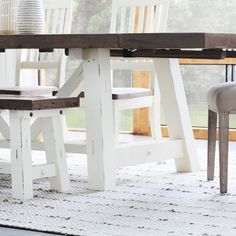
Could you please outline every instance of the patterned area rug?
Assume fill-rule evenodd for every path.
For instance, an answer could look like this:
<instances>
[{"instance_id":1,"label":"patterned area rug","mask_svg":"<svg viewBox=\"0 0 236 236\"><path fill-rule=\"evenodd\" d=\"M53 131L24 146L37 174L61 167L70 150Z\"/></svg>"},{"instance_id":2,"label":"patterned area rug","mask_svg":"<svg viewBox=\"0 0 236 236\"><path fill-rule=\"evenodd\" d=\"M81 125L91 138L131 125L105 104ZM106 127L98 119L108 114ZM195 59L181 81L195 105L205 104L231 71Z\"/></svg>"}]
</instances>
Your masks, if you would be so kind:
<instances>
[{"instance_id":1,"label":"patterned area rug","mask_svg":"<svg viewBox=\"0 0 236 236\"><path fill-rule=\"evenodd\" d=\"M71 155L68 159L70 169L72 188L70 193L65 194L48 191L48 181L37 181L34 185L34 199L26 202L11 199L10 176L0 175L0 224L4 225L38 230L48 232L53 232L70 235L146 235L175 235L179 236L188 235L218 235L236 236L236 174L230 171L229 194L219 195L218 178L212 182L206 182L206 142L197 142L197 146L202 168L201 172L179 174L175 173L174 163L159 164L155 163L120 169L117 175L117 187L114 191L96 192L87 190L86 165L86 160L85 156ZM236 153L232 151L231 156L230 170L236 170ZM42 157L37 152L35 162L41 161ZM231 144L233 148L236 152L236 144ZM1 152L1 157L5 156Z\"/></svg>"}]
</instances>

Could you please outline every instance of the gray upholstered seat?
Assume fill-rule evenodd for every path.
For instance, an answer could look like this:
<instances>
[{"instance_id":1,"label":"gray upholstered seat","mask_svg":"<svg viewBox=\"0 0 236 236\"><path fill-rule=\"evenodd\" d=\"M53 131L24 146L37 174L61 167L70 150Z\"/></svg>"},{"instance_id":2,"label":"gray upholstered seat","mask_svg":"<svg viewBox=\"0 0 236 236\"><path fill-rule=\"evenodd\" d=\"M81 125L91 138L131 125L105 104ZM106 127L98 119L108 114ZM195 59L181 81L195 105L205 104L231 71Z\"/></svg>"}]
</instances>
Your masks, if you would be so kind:
<instances>
[{"instance_id":1,"label":"gray upholstered seat","mask_svg":"<svg viewBox=\"0 0 236 236\"><path fill-rule=\"evenodd\" d=\"M217 117L217 112L219 115L219 148L220 170L220 193L227 193L228 171L228 155L229 123L229 113L236 113L236 82L229 82L227 83L222 83L211 87L208 92L208 107L209 111L208 116L208 159L207 176L208 180L214 180L215 153L216 141Z\"/></svg>"},{"instance_id":2,"label":"gray upholstered seat","mask_svg":"<svg viewBox=\"0 0 236 236\"><path fill-rule=\"evenodd\" d=\"M236 82L229 82L227 83L222 83L212 86L208 91L208 108L213 111L218 113L219 112L229 112L236 111Z\"/></svg>"}]
</instances>

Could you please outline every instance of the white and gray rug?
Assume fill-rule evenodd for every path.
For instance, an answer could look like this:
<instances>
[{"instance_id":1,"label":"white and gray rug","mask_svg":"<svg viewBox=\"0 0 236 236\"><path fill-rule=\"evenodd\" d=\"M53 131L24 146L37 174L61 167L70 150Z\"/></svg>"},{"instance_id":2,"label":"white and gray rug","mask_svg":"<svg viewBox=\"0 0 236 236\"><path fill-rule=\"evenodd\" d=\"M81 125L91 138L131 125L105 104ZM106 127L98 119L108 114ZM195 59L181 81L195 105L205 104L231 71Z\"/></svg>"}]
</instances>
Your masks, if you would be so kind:
<instances>
[{"instance_id":1,"label":"white and gray rug","mask_svg":"<svg viewBox=\"0 0 236 236\"><path fill-rule=\"evenodd\" d=\"M70 193L65 194L48 191L48 181L39 181L34 184L34 199L26 202L11 199L10 176L0 175L0 225L4 225L72 235L142 235L146 236L151 235L163 236L168 235L178 236L191 235L217 235L236 236L236 144L232 144L234 151L231 152L230 165L229 194L225 195L219 195L218 178L212 182L206 182L206 142L197 141L198 155L201 161L202 170L196 173L176 174L173 162L159 165L155 163L120 169L117 175L117 187L114 191L96 192L87 190L86 161L85 156L71 155L68 159L70 169L72 188ZM41 155L37 154L36 163ZM0 153L2 159L5 153Z\"/></svg>"}]
</instances>

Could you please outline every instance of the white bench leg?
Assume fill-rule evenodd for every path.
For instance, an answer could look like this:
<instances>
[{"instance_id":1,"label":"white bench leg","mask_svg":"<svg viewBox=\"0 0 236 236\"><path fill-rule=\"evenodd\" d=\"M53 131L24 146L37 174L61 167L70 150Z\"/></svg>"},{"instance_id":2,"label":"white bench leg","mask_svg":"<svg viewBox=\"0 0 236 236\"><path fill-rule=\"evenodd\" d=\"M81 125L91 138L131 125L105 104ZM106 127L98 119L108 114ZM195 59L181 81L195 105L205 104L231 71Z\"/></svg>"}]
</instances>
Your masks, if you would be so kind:
<instances>
[{"instance_id":1,"label":"white bench leg","mask_svg":"<svg viewBox=\"0 0 236 236\"><path fill-rule=\"evenodd\" d=\"M10 133L11 141L10 139L11 153L11 162L12 184L12 192L13 198L22 199L29 199L33 197L32 176L32 168L31 151L30 118L21 117L19 111L10 111Z\"/></svg>"},{"instance_id":2,"label":"white bench leg","mask_svg":"<svg viewBox=\"0 0 236 236\"><path fill-rule=\"evenodd\" d=\"M61 121L61 117L59 116L52 116L54 117L50 117L42 118L43 130L43 136L44 142L47 161L49 163L53 163L55 164L56 172L56 176L54 177L49 178L51 190L52 188L61 192L65 192L69 191L70 187L70 184L68 170L67 166L65 149L64 144L63 137L63 133Z\"/></svg>"}]
</instances>

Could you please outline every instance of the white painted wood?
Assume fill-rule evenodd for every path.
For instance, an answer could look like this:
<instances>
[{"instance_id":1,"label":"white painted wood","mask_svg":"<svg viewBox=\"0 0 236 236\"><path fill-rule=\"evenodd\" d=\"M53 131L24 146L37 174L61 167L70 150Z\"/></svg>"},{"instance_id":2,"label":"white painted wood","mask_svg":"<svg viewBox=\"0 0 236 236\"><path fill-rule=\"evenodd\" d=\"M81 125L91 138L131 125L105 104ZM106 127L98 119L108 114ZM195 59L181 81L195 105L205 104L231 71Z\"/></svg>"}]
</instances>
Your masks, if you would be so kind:
<instances>
[{"instance_id":1,"label":"white painted wood","mask_svg":"<svg viewBox=\"0 0 236 236\"><path fill-rule=\"evenodd\" d=\"M22 118L18 112L19 111L10 111L10 131L11 141L10 139L11 145L11 165L12 187L12 196L15 198L24 200L29 199L33 197L32 178L32 172L31 149L30 126L30 118Z\"/></svg>"},{"instance_id":2,"label":"white painted wood","mask_svg":"<svg viewBox=\"0 0 236 236\"><path fill-rule=\"evenodd\" d=\"M29 117L34 118L40 117L38 118L49 117L56 116L60 115L64 113L66 113L67 109L63 109L65 108L61 109L53 109L37 110L20 110L19 113L20 113L22 117L27 117L31 116Z\"/></svg>"},{"instance_id":3,"label":"white painted wood","mask_svg":"<svg viewBox=\"0 0 236 236\"><path fill-rule=\"evenodd\" d=\"M0 163L0 173L10 173L12 176L12 194L14 198L25 200L33 197L33 192L32 183L33 179L44 178L49 178L51 187L53 189L64 192L68 191L70 187L69 176L67 168L65 148L64 145L62 129L60 117L61 117L61 109L53 109L55 110L19 111L10 110L9 114L10 116L10 140L0 140L1 147L9 147L9 143L10 141L11 157L11 163ZM32 166L31 151L31 136L30 119L40 117L42 120L41 124L43 128L45 151L46 149L47 164L44 164L36 166ZM32 142L36 147L42 149L42 142ZM9 168L9 164L11 164L11 168Z\"/></svg>"},{"instance_id":4,"label":"white painted wood","mask_svg":"<svg viewBox=\"0 0 236 236\"><path fill-rule=\"evenodd\" d=\"M5 139L9 140L10 138L9 126L8 123L7 123L2 115L3 111L1 109L0 111L0 116L1 114L0 119L0 128L1 126L0 132Z\"/></svg>"},{"instance_id":5,"label":"white painted wood","mask_svg":"<svg viewBox=\"0 0 236 236\"><path fill-rule=\"evenodd\" d=\"M16 55L16 50L6 50L6 52L4 53L0 53L0 69L1 73L0 86L6 87L7 86L14 86L15 84L15 73Z\"/></svg>"},{"instance_id":6,"label":"white painted wood","mask_svg":"<svg viewBox=\"0 0 236 236\"><path fill-rule=\"evenodd\" d=\"M66 141L65 145L65 149L67 153L76 153L85 154L87 153L86 144L84 143L79 143L78 141L72 142L74 141Z\"/></svg>"},{"instance_id":7,"label":"white painted wood","mask_svg":"<svg viewBox=\"0 0 236 236\"><path fill-rule=\"evenodd\" d=\"M59 63L54 61L43 61L39 62L35 61L25 61L21 63L21 69L53 69L57 68Z\"/></svg>"},{"instance_id":8,"label":"white painted wood","mask_svg":"<svg viewBox=\"0 0 236 236\"><path fill-rule=\"evenodd\" d=\"M115 185L114 156L114 129L113 124L112 99L110 65L110 49L85 49L83 52L83 63L85 95L85 105L87 132L87 147L88 169L88 185L90 189L101 190L113 189Z\"/></svg>"},{"instance_id":9,"label":"white painted wood","mask_svg":"<svg viewBox=\"0 0 236 236\"><path fill-rule=\"evenodd\" d=\"M141 6L139 8L139 14L138 21L137 32L143 32L144 22L145 7Z\"/></svg>"},{"instance_id":10,"label":"white painted wood","mask_svg":"<svg viewBox=\"0 0 236 236\"><path fill-rule=\"evenodd\" d=\"M80 64L76 70L73 73L67 81L61 88L58 92L57 95L57 97L63 97L74 96L78 96L83 89L83 67L81 62Z\"/></svg>"},{"instance_id":11,"label":"white painted wood","mask_svg":"<svg viewBox=\"0 0 236 236\"><path fill-rule=\"evenodd\" d=\"M114 100L113 102L113 114L114 118L113 116L114 128L114 141L115 145L118 145L119 143L119 124L120 118L119 120L120 116L119 111L120 111L119 107L114 104Z\"/></svg>"},{"instance_id":12,"label":"white painted wood","mask_svg":"<svg viewBox=\"0 0 236 236\"><path fill-rule=\"evenodd\" d=\"M126 23L125 19L126 17L126 8L123 6L121 6L121 14L120 29L120 33L125 33Z\"/></svg>"},{"instance_id":13,"label":"white painted wood","mask_svg":"<svg viewBox=\"0 0 236 236\"><path fill-rule=\"evenodd\" d=\"M132 106L132 109L143 108L147 107L151 107L153 104L153 96L144 96L146 97L141 97L129 99L127 99L113 100L113 103L117 110L122 110L131 109Z\"/></svg>"},{"instance_id":14,"label":"white painted wood","mask_svg":"<svg viewBox=\"0 0 236 236\"><path fill-rule=\"evenodd\" d=\"M3 174L10 174L11 172L11 164L6 162L0 162L0 173Z\"/></svg>"},{"instance_id":15,"label":"white painted wood","mask_svg":"<svg viewBox=\"0 0 236 236\"><path fill-rule=\"evenodd\" d=\"M147 15L145 20L144 18L144 14L139 14L140 22L138 18L138 33L145 32L147 33L152 32L163 32L166 30L167 18L168 18L169 2L168 0L128 0L130 1L124 0L113 0L112 4L112 15L110 28L110 32L113 33L117 32L118 33L124 33L126 28L126 32L131 32L131 27L125 27L126 23L125 22L125 18L126 14L131 13L128 16L129 21L127 25L132 26L132 23L134 20L135 15L133 11L134 7L140 7L141 11L145 11L145 8L147 8ZM118 29L117 25L121 25L118 31L116 30ZM144 20L147 23L144 27ZM153 24L156 27L152 27ZM120 22L117 20L120 19Z\"/></svg>"},{"instance_id":16,"label":"white painted wood","mask_svg":"<svg viewBox=\"0 0 236 236\"><path fill-rule=\"evenodd\" d=\"M48 117L58 115L62 114L60 113L66 114L67 110L68 109L56 109L52 110L38 110L33 112L33 113L30 111L24 111L24 114L22 111L22 115L26 117L28 117L31 113L33 114L33 118L38 117ZM32 141L40 141L42 138L41 131L42 133L42 124L41 120L36 118L32 124L31 127L31 137ZM65 127L61 127L62 130Z\"/></svg>"},{"instance_id":17,"label":"white painted wood","mask_svg":"<svg viewBox=\"0 0 236 236\"><path fill-rule=\"evenodd\" d=\"M155 82L156 78L156 77L155 73L152 73L151 83L153 83L154 84L150 86L153 88L154 88L154 92L153 101L152 105L149 108L149 121L151 130L151 134L154 140L160 140L164 137L162 137L161 122L161 115L160 117L161 111L161 98L160 93L159 86L157 86L157 82Z\"/></svg>"},{"instance_id":18,"label":"white painted wood","mask_svg":"<svg viewBox=\"0 0 236 236\"><path fill-rule=\"evenodd\" d=\"M135 17L135 13L136 7L134 6L133 5L130 9L129 21L128 32L132 33L134 31Z\"/></svg>"},{"instance_id":19,"label":"white painted wood","mask_svg":"<svg viewBox=\"0 0 236 236\"><path fill-rule=\"evenodd\" d=\"M182 139L184 144L183 146L184 152L184 156L180 159L176 160L176 168L178 172L194 171L199 170L199 163L196 156L191 122L188 109L182 78L179 66L177 59L154 59L154 62L162 100L163 108L165 115L169 133L171 139Z\"/></svg>"},{"instance_id":20,"label":"white painted wood","mask_svg":"<svg viewBox=\"0 0 236 236\"><path fill-rule=\"evenodd\" d=\"M147 71L154 70L154 68L152 59L132 59L134 58L130 59L128 58L124 60L123 58L119 58L117 59L112 59L111 62L111 66L112 70L127 70L127 69Z\"/></svg>"},{"instance_id":21,"label":"white painted wood","mask_svg":"<svg viewBox=\"0 0 236 236\"><path fill-rule=\"evenodd\" d=\"M44 164L40 165L34 166L31 168L33 169L33 173L32 178L35 179L45 178L52 177L56 176L56 171L55 164Z\"/></svg>"},{"instance_id":22,"label":"white painted wood","mask_svg":"<svg viewBox=\"0 0 236 236\"><path fill-rule=\"evenodd\" d=\"M42 140L42 128L41 119L36 119L31 125L31 140L34 141L38 141Z\"/></svg>"},{"instance_id":23,"label":"white painted wood","mask_svg":"<svg viewBox=\"0 0 236 236\"><path fill-rule=\"evenodd\" d=\"M152 140L148 141L143 141L120 145L115 148L115 167L118 168L146 163L164 161L170 159L177 159L182 158L183 154L183 140L168 140L156 141Z\"/></svg>"},{"instance_id":24,"label":"white painted wood","mask_svg":"<svg viewBox=\"0 0 236 236\"><path fill-rule=\"evenodd\" d=\"M64 144L63 135L60 117L58 114L57 116L42 118L43 130L43 135L46 155L47 161L48 164L52 163L56 164L55 165L56 176L54 177L49 178L50 184L51 189L54 189L62 192L66 192L69 191L70 187L69 175L68 172L66 160L66 156Z\"/></svg>"},{"instance_id":25,"label":"white painted wood","mask_svg":"<svg viewBox=\"0 0 236 236\"><path fill-rule=\"evenodd\" d=\"M76 153L85 154L87 153L86 148L86 143L82 143L77 140L75 141L67 141L65 144L65 149L67 153ZM37 141L33 141L31 144L32 151L33 150L40 151L44 151L44 145L43 141L39 141L41 140ZM10 148L10 141L8 140L4 140L0 139L0 144L1 148Z\"/></svg>"}]
</instances>

